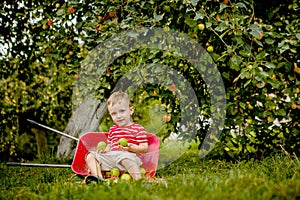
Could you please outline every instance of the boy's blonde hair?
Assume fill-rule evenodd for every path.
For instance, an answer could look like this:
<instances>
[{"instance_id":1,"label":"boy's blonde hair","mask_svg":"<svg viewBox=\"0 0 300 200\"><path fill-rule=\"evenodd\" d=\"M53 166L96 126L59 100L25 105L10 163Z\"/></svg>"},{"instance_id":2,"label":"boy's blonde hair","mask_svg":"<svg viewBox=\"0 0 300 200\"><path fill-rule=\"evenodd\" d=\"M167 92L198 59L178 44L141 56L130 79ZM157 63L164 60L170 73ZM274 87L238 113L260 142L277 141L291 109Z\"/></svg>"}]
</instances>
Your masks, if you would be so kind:
<instances>
[{"instance_id":1,"label":"boy's blonde hair","mask_svg":"<svg viewBox=\"0 0 300 200\"><path fill-rule=\"evenodd\" d=\"M107 107L112 106L118 103L122 100L126 101L127 104L128 102L128 106L132 106L130 104L130 98L128 94L124 92L120 91L116 92L115 92L112 94L111 95L108 99L107 102L107 106L109 106Z\"/></svg>"}]
</instances>

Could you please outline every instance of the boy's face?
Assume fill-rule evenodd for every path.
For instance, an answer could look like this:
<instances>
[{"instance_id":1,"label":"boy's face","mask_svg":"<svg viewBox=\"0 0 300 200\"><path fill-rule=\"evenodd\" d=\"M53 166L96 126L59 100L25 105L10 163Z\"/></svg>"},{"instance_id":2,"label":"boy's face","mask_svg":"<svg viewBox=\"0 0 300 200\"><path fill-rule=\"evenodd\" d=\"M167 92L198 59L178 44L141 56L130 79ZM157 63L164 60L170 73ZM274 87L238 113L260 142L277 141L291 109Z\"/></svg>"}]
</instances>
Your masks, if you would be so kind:
<instances>
[{"instance_id":1,"label":"boy's face","mask_svg":"<svg viewBox=\"0 0 300 200\"><path fill-rule=\"evenodd\" d=\"M119 126L127 126L131 124L132 123L130 119L131 114L133 114L134 109L128 105L128 102L124 100L120 100L120 101L116 103L112 106L108 106L108 110L111 116L114 123Z\"/></svg>"}]
</instances>

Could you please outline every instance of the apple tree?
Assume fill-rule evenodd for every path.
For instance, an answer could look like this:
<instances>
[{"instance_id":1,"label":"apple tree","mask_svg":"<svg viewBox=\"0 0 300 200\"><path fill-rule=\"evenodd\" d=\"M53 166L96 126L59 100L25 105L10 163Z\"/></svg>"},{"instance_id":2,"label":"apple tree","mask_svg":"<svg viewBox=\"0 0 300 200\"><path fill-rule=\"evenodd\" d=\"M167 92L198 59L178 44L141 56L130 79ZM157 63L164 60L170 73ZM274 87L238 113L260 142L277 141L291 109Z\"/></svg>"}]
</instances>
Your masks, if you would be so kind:
<instances>
[{"instance_id":1,"label":"apple tree","mask_svg":"<svg viewBox=\"0 0 300 200\"><path fill-rule=\"evenodd\" d=\"M0 126L2 132L0 150L3 159L29 158L35 155L35 139L32 134L31 126L25 121L28 117L61 130L65 129L70 135L80 135L72 120L82 113L79 108L73 113L72 107L73 83L80 78L81 63L98 45L115 35L128 30L138 30L144 27L160 27L166 31L171 30L184 33L206 49L216 64L222 76L226 91L226 121L219 141L213 151L213 155L231 158L246 158L250 156L261 157L277 151L285 151L299 154L300 145L299 134L299 59L299 2L295 0L274 0L270 7L258 1L226 0L212 0L200 1L196 0L146 1L60 1L5 1L0 5L4 8L1 14L1 78L1 111ZM211 114L210 93L201 74L197 72L189 62L173 52L145 48L126 53L104 67L104 73L99 76L99 82L96 94L95 110L88 114L91 120L98 116L91 129L97 130L95 124L105 120L107 128L110 122L105 115L105 101L119 80L131 69L146 64L168 65L183 75L192 85L200 105L200 110L205 119L209 119ZM181 108L173 92L180 86L172 83L172 76L165 78L169 85L168 87L157 84L144 85L135 92L132 102L136 104L135 119L148 125L153 119L150 111L157 107L160 118L161 129L150 128L164 139L172 132L176 132L181 110L192 110L197 108ZM197 134L197 140L203 141L208 126L205 120L192 122L201 124ZM49 145L55 152L59 136L47 132L46 137ZM73 146L69 142L68 149L62 150L69 156ZM82 132L88 123L78 123ZM162 68L157 68L158 72L164 76ZM65 142L61 139L60 147L65 146ZM100 107L102 112L95 111Z\"/></svg>"}]
</instances>

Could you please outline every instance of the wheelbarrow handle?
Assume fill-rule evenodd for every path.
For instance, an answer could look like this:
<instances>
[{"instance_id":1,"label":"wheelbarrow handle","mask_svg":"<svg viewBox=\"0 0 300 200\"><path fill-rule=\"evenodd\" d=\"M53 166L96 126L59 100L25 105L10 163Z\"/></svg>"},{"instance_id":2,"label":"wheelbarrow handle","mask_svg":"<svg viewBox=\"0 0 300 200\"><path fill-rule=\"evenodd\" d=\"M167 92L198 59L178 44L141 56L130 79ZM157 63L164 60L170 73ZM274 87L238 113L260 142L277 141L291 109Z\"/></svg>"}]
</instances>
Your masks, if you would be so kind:
<instances>
[{"instance_id":1,"label":"wheelbarrow handle","mask_svg":"<svg viewBox=\"0 0 300 200\"><path fill-rule=\"evenodd\" d=\"M34 167L45 167L60 168L71 168L71 165L57 164L46 164L30 163L25 163L11 162L7 162L6 165L9 166L19 166Z\"/></svg>"},{"instance_id":2,"label":"wheelbarrow handle","mask_svg":"<svg viewBox=\"0 0 300 200\"><path fill-rule=\"evenodd\" d=\"M65 133L54 129L47 126L41 124L29 119L27 119L27 121L33 124L40 126L44 128L52 131L64 136L74 140L79 141L79 139L73 136L69 135Z\"/></svg>"}]
</instances>

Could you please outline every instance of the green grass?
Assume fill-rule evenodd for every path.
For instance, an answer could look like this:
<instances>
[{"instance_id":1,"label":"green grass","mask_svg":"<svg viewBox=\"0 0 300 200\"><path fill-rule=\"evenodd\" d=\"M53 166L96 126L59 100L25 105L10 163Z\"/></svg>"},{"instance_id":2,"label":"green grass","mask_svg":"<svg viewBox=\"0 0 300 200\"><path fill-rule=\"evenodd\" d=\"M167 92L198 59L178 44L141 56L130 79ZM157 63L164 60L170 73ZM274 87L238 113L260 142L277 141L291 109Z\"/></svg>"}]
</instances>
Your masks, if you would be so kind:
<instances>
[{"instance_id":1,"label":"green grass","mask_svg":"<svg viewBox=\"0 0 300 200\"><path fill-rule=\"evenodd\" d=\"M124 199L152 199L156 200L187 199L206 199L210 200L217 199L261 199L265 200L270 199L300 199L300 163L297 158L291 159L284 155L278 155L260 160L243 161L234 163L218 160L202 160L198 159L198 153L193 152L189 152L176 162L165 168L158 170L155 180L152 182L145 180L127 183L121 182L116 183L94 184L81 185L77 182L82 179L76 177L69 179L74 173L69 169L45 168L15 167L9 167L2 164L0 167L1 181L0 199Z\"/></svg>"}]
</instances>

